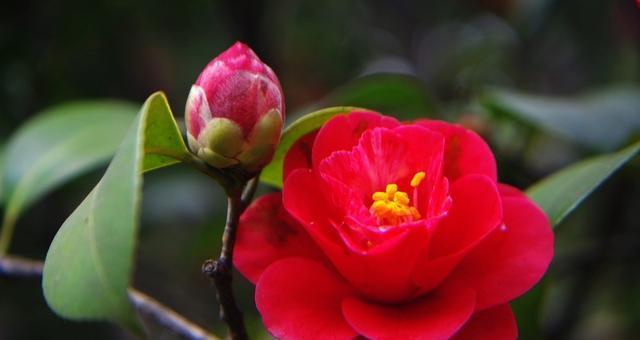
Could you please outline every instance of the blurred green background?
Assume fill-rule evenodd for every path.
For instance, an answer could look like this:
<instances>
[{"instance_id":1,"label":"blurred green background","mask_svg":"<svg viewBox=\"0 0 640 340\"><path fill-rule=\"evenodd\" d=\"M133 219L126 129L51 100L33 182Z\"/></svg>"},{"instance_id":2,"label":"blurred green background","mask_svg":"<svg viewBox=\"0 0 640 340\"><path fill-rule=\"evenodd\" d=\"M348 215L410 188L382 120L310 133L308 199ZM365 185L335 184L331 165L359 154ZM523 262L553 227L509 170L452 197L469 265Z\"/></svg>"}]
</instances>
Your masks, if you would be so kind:
<instances>
[{"instance_id":1,"label":"blurred green background","mask_svg":"<svg viewBox=\"0 0 640 340\"><path fill-rule=\"evenodd\" d=\"M42 110L61 103L87 99L115 98L140 103L155 90L165 91L179 119L190 87L206 63L237 40L246 42L277 72L285 91L289 118L319 107L339 104L368 107L406 119L429 117L459 122L483 134L497 154L501 181L524 188L557 169L591 155L618 149L640 137L640 12L634 0L584 1L573 0L345 1L201 1L44 0L38 1L4 1L0 6L0 146L6 144L14 131ZM557 228L556 256L545 281L516 304L521 339L635 339L640 332L640 174L637 158L610 180ZM207 177L180 166L146 174L135 286L219 335L225 330L217 319L215 291L200 273L200 263L216 254L226 205L221 192ZM129 339L129 335L109 323L77 323L60 319L46 307L38 280L0 278L0 339ZM100 178L103 167L70 182L35 203L18 222L11 253L42 259L58 227ZM239 276L234 283L253 335L266 338L254 306L252 286ZM176 337L157 328L154 338L171 339Z\"/></svg>"}]
</instances>

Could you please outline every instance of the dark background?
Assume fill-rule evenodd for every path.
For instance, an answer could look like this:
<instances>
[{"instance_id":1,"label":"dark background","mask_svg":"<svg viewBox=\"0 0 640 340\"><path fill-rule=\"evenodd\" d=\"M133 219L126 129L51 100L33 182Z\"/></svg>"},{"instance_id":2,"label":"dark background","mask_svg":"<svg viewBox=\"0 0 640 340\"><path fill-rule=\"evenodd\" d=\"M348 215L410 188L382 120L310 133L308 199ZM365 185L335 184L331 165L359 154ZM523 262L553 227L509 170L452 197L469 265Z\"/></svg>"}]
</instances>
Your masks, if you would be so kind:
<instances>
[{"instance_id":1,"label":"dark background","mask_svg":"<svg viewBox=\"0 0 640 340\"><path fill-rule=\"evenodd\" d=\"M633 0L588 1L576 0L343 1L272 1L44 0L40 1L3 1L0 5L0 146L22 124L45 108L68 101L98 98L119 98L141 103L149 94L160 89L166 92L177 116L181 117L188 90L205 64L237 40L246 42L277 72L285 91L289 118L313 108L335 104L365 106L404 118L433 117L462 123L481 133L491 144L499 161L500 180L523 188L567 164L612 147L580 144L522 119L481 104L485 91L495 85L533 94L568 98L625 85L637 90L640 79L640 11ZM516 304L522 339L634 339L640 331L640 179L637 160L609 181L557 229L556 256L545 282ZM220 190L206 178L180 166L145 175L145 199L134 285L220 335L224 329L218 320L214 290L200 272L201 262L217 253L225 206ZM49 310L43 299L39 281L0 279L0 339L128 338L127 334L109 323L64 321ZM12 249L17 254L42 259L58 227L101 176L100 170L70 182L33 206L19 222ZM254 336L266 337L254 306L252 286L238 276L238 294ZM637 138L636 133L616 144L616 149ZM158 333L154 337L171 339L174 335ZM618 103L627 108L637 102ZM608 112L598 112L604 120ZM640 117L638 106L632 112Z\"/></svg>"}]
</instances>

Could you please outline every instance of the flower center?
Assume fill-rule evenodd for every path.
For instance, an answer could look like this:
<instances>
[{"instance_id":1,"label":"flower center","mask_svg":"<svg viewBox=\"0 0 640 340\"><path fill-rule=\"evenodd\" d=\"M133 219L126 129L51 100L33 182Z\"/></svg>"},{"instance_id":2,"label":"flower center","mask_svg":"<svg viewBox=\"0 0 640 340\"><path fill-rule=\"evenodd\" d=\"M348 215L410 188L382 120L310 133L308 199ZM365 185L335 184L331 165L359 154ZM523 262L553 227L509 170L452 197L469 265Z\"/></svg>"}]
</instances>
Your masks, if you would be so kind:
<instances>
[{"instance_id":1,"label":"flower center","mask_svg":"<svg viewBox=\"0 0 640 340\"><path fill-rule=\"evenodd\" d=\"M376 218L379 224L392 225L397 225L402 223L409 222L422 218L416 207L417 203L417 188L422 181L426 176L425 172L418 172L413 177L410 184L413 189L413 206L407 192L399 191L397 184L391 183L386 186L385 192L375 192L372 196L373 202L369 210Z\"/></svg>"}]
</instances>

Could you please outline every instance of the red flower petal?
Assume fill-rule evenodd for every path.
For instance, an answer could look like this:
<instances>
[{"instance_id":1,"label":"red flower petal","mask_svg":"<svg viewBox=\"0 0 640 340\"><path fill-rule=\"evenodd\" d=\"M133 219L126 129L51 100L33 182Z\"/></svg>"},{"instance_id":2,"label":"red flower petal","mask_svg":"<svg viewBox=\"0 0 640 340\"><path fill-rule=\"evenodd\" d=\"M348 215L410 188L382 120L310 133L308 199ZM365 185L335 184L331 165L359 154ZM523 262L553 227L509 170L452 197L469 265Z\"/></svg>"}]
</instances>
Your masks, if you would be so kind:
<instances>
[{"instance_id":1,"label":"red flower petal","mask_svg":"<svg viewBox=\"0 0 640 340\"><path fill-rule=\"evenodd\" d=\"M502 183L498 183L498 189L502 198L511 197L522 198L526 198L527 196L521 191L515 187L512 186L507 184Z\"/></svg>"},{"instance_id":2,"label":"red flower petal","mask_svg":"<svg viewBox=\"0 0 640 340\"><path fill-rule=\"evenodd\" d=\"M351 326L362 335L369 338L381 340L390 339L412 339L416 340L423 339L427 340L447 339L457 332L473 313L475 297L473 291L466 289L459 289L455 290L440 290L407 304L399 305L385 305L370 303L354 298L346 298L341 306L344 316Z\"/></svg>"},{"instance_id":3,"label":"red flower petal","mask_svg":"<svg viewBox=\"0 0 640 340\"><path fill-rule=\"evenodd\" d=\"M502 220L502 211L500 198L496 186L492 180L485 176L479 175L468 175L458 180L452 185L451 194L453 202L448 214L437 226L430 243L430 247L416 266L414 274L414 281L425 291L432 289L445 279L463 257L496 228Z\"/></svg>"},{"instance_id":4,"label":"red flower petal","mask_svg":"<svg viewBox=\"0 0 640 340\"><path fill-rule=\"evenodd\" d=\"M287 178L283 187L283 203L286 210L298 221L302 224L310 235L318 242L318 238L323 238L337 241L339 237L336 231L329 223L330 220L337 220L341 217L334 206L326 199L325 188L319 185L320 181L312 170L308 169L295 169Z\"/></svg>"},{"instance_id":5,"label":"red flower petal","mask_svg":"<svg viewBox=\"0 0 640 340\"><path fill-rule=\"evenodd\" d=\"M544 213L531 201L527 198L504 197L503 201L504 217L504 226L498 228L471 252L465 257L451 277L452 282L466 283L476 290L478 297L478 310L509 302L527 291L539 281L547 269L553 255L553 241L554 237L548 220Z\"/></svg>"},{"instance_id":6,"label":"red flower petal","mask_svg":"<svg viewBox=\"0 0 640 340\"><path fill-rule=\"evenodd\" d=\"M422 227L405 231L402 235L394 237L385 243L378 246L372 251L364 253L360 253L348 250L340 246L320 240L320 245L337 269L350 283L362 293L377 301L390 302L402 301L415 295L420 288L412 282L412 265L416 260L424 244L428 242L428 231Z\"/></svg>"},{"instance_id":7,"label":"red flower petal","mask_svg":"<svg viewBox=\"0 0 640 340\"><path fill-rule=\"evenodd\" d=\"M512 340L517 338L518 333L516 321L511 309L508 304L503 304L474 314L461 330L451 339L456 340L483 340L487 339L498 340Z\"/></svg>"},{"instance_id":8,"label":"red flower petal","mask_svg":"<svg viewBox=\"0 0 640 340\"><path fill-rule=\"evenodd\" d=\"M255 284L263 271L272 263L283 258L298 256L324 261L324 255L304 229L283 209L281 193L272 193L259 198L251 204L243 214L240 219L234 251L234 264L243 276Z\"/></svg>"},{"instance_id":9,"label":"red flower petal","mask_svg":"<svg viewBox=\"0 0 640 340\"><path fill-rule=\"evenodd\" d=\"M492 152L484 140L474 132L458 125L444 122L442 121L420 120L414 123L430 128L445 135L446 145L444 172L444 176L453 182L458 178L468 174L482 174L488 176L495 181L497 180L497 169L495 159Z\"/></svg>"},{"instance_id":10,"label":"red flower petal","mask_svg":"<svg viewBox=\"0 0 640 340\"><path fill-rule=\"evenodd\" d=\"M398 301L413 296L418 289L412 280L412 265L428 240L428 229L419 227L410 228L374 248L370 251L364 252L355 251L347 246L339 235L331 221L340 220L341 216L332 212L332 206L325 199L321 188L318 184L321 180L316 177L312 170L304 170L300 169L295 171L288 177L284 187L284 206L303 226L324 252L339 272L355 287L364 294L381 301Z\"/></svg>"},{"instance_id":11,"label":"red flower petal","mask_svg":"<svg viewBox=\"0 0 640 340\"><path fill-rule=\"evenodd\" d=\"M369 218L368 210L371 203L371 195L377 191L384 191L387 184L396 183L402 191L410 191L409 183L412 177L419 171L423 171L429 174L421 187L432 188L440 178L444 145L444 141L441 135L423 127L413 126L402 126L394 129L376 128L363 133L359 142L352 150L336 152L324 159L315 169L323 178L329 177L338 181L345 187L337 196L333 204L347 208L354 199ZM335 192L341 188L333 181L325 183ZM354 207L349 207L353 214ZM427 218L432 216L422 216Z\"/></svg>"},{"instance_id":12,"label":"red flower petal","mask_svg":"<svg viewBox=\"0 0 640 340\"><path fill-rule=\"evenodd\" d=\"M290 148L285 156L283 168L283 180L287 178L292 171L299 168L311 168L312 166L311 156L313 144L317 135L318 131L314 131L298 139Z\"/></svg>"},{"instance_id":13,"label":"red flower petal","mask_svg":"<svg viewBox=\"0 0 640 340\"><path fill-rule=\"evenodd\" d=\"M452 206L447 216L441 222L435 231L430 252L430 257L435 258L453 253L465 248L487 235L491 231L502 221L501 201L495 183L485 176L473 175L468 175L453 183L451 190Z\"/></svg>"},{"instance_id":14,"label":"red flower petal","mask_svg":"<svg viewBox=\"0 0 640 340\"><path fill-rule=\"evenodd\" d=\"M345 320L341 312L341 303L343 299L353 294L353 290L334 273L317 262L301 258L289 258L277 262L268 267L261 276L256 288L256 305L262 316L265 327L275 338L300 340L309 339L351 339L358 335Z\"/></svg>"},{"instance_id":15,"label":"red flower petal","mask_svg":"<svg viewBox=\"0 0 640 340\"><path fill-rule=\"evenodd\" d=\"M335 151L344 150L350 150L353 146L357 145L362 133L369 129L377 127L384 127L391 128L401 125L398 121L393 118L370 111L354 111L347 115L336 116L327 122L319 131L313 147L312 156L314 167L319 165L321 161Z\"/></svg>"}]
</instances>

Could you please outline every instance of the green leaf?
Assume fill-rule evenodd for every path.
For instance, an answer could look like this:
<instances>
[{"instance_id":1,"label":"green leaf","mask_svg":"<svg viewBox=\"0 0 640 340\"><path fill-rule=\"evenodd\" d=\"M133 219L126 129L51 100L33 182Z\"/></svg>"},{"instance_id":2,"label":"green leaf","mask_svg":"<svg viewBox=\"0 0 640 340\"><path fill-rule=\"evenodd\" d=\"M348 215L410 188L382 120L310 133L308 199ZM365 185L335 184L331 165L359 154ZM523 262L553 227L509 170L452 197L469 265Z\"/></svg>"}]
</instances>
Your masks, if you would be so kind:
<instances>
[{"instance_id":1,"label":"green leaf","mask_svg":"<svg viewBox=\"0 0 640 340\"><path fill-rule=\"evenodd\" d=\"M424 83L417 78L408 75L392 74L375 74L358 78L336 90L321 102L322 106L347 105L359 107L364 107L397 117L402 120L411 119L432 115L435 111L434 104Z\"/></svg>"},{"instance_id":2,"label":"green leaf","mask_svg":"<svg viewBox=\"0 0 640 340\"><path fill-rule=\"evenodd\" d=\"M594 149L604 151L614 150L629 140L632 135L640 131L640 88L628 87L609 89L572 98L549 97L532 95L504 89L489 89L481 99L481 103L491 112L498 114L506 114L517 117L544 130Z\"/></svg>"},{"instance_id":3,"label":"green leaf","mask_svg":"<svg viewBox=\"0 0 640 340\"><path fill-rule=\"evenodd\" d=\"M550 218L553 226L557 226L570 213L593 191L617 170L636 156L640 151L640 141L639 141L617 152L603 155L585 160L572 165L549 176L527 189L527 195L537 202Z\"/></svg>"},{"instance_id":4,"label":"green leaf","mask_svg":"<svg viewBox=\"0 0 640 340\"><path fill-rule=\"evenodd\" d=\"M165 97L162 93L156 93L147 100L99 183L64 223L55 237L49 249L44 266L43 287L45 298L51 308L61 316L72 319L111 320L139 332L138 321L128 299L127 291L133 267L135 242L139 221L141 197L142 171L170 165L187 156L188 152L181 137ZM154 154L145 155L145 150Z\"/></svg>"},{"instance_id":5,"label":"green leaf","mask_svg":"<svg viewBox=\"0 0 640 340\"><path fill-rule=\"evenodd\" d=\"M99 101L77 102L58 106L40 114L21 127L10 140L7 146L3 171L0 179L6 206L0 242L0 254L7 252L16 220L22 212L38 199L75 176L88 171L108 161L113 155L135 117L136 105L119 101L105 100Z\"/></svg>"},{"instance_id":6,"label":"green leaf","mask_svg":"<svg viewBox=\"0 0 640 340\"><path fill-rule=\"evenodd\" d=\"M335 116L348 113L359 108L342 106L322 109L302 116L287 127L282 135L280 143L275 152L274 157L270 164L263 169L260 179L263 182L279 188L282 188L282 178L284 158L289 149L297 140L305 135L318 129L328 120Z\"/></svg>"}]
</instances>

